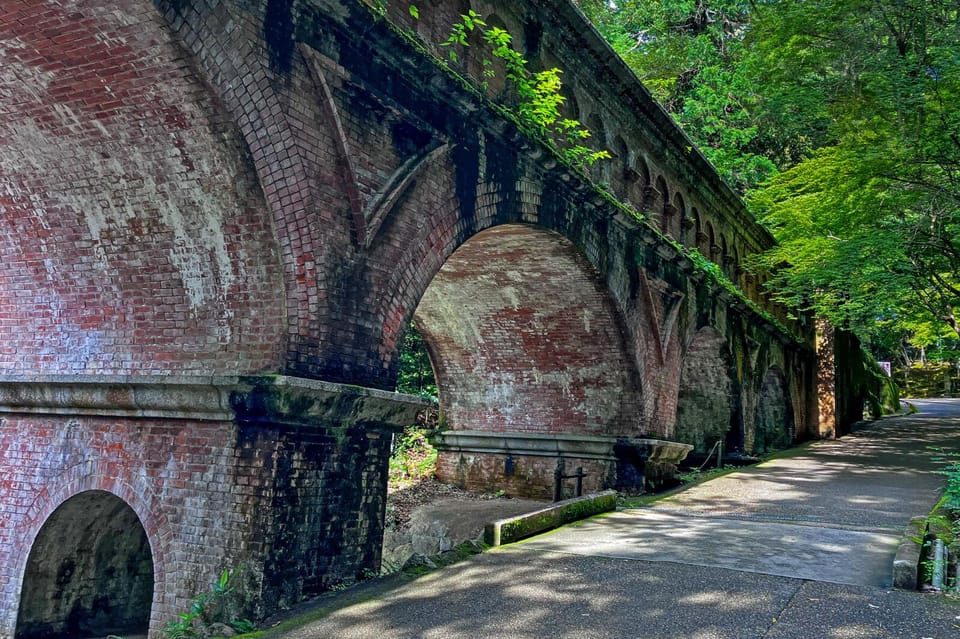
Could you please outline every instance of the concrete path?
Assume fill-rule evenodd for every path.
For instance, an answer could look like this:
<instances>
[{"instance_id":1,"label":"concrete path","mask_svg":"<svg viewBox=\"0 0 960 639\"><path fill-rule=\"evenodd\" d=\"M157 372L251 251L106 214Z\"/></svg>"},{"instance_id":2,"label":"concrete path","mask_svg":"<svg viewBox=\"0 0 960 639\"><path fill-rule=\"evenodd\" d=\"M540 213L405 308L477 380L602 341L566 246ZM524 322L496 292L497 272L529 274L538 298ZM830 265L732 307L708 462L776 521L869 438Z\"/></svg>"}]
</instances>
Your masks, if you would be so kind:
<instances>
[{"instance_id":1,"label":"concrete path","mask_svg":"<svg viewBox=\"0 0 960 639\"><path fill-rule=\"evenodd\" d=\"M912 516L926 514L936 501L944 479L932 472L946 463L934 460L938 449L960 450L960 402L948 400L917 402L925 414L884 420L837 441L815 443L794 454L696 486L645 508L618 512L491 552L407 583L389 582L368 585L351 606L331 601L322 619L273 635L303 639L324 637L473 639L478 637L661 638L728 639L761 638L911 639L960 637L960 605L943 597L889 590L892 559L899 536Z\"/></svg>"}]
</instances>

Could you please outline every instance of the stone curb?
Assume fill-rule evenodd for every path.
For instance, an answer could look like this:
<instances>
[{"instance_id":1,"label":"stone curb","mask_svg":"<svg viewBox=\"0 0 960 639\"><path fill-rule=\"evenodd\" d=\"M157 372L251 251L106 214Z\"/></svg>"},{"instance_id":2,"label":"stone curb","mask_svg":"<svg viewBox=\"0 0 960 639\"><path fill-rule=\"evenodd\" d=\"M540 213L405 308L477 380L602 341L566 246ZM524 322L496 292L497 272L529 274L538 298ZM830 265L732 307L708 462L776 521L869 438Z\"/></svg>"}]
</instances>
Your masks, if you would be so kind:
<instances>
[{"instance_id":1,"label":"stone curb","mask_svg":"<svg viewBox=\"0 0 960 639\"><path fill-rule=\"evenodd\" d=\"M923 543L927 530L926 518L920 517L911 520L906 529L897 550L893 563L893 587L899 589L917 591L919 582L919 567Z\"/></svg>"},{"instance_id":2,"label":"stone curb","mask_svg":"<svg viewBox=\"0 0 960 639\"><path fill-rule=\"evenodd\" d=\"M616 506L617 492L612 489L572 499L561 501L549 507L529 513L495 521L484 528L484 541L487 545L495 547L514 542L541 532L554 529L565 524L592 516L604 512L615 510Z\"/></svg>"}]
</instances>

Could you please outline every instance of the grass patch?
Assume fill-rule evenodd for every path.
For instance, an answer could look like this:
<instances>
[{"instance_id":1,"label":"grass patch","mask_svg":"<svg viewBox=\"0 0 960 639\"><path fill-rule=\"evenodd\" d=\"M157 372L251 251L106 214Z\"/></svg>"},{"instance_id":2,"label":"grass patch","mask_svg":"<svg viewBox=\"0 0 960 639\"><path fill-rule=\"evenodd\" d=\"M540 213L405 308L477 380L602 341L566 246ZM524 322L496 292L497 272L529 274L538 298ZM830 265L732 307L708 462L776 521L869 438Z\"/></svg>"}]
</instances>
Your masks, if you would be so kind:
<instances>
[{"instance_id":1,"label":"grass patch","mask_svg":"<svg viewBox=\"0 0 960 639\"><path fill-rule=\"evenodd\" d=\"M419 425L414 425L406 427L395 441L393 450L389 463L389 471L388 490L393 491L408 487L424 479L432 478L435 474L437 461L437 451L428 441L429 430Z\"/></svg>"}]
</instances>

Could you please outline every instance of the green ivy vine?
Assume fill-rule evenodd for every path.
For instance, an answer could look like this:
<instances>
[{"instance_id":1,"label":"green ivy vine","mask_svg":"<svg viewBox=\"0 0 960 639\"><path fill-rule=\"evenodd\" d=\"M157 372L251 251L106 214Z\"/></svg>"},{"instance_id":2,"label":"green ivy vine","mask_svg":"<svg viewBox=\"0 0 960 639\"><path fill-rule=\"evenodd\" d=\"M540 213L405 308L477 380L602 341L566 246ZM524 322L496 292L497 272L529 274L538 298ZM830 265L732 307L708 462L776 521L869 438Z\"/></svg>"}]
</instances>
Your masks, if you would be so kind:
<instances>
[{"instance_id":1,"label":"green ivy vine","mask_svg":"<svg viewBox=\"0 0 960 639\"><path fill-rule=\"evenodd\" d=\"M555 68L531 73L526 59L511 47L512 37L506 30L487 24L478 13L469 9L451 28L450 35L440 45L449 48L448 55L450 62L459 63L454 45L469 47L469 35L476 30L489 48L492 56L503 61L506 77L516 92L519 104L513 109L501 104L493 105L504 115L553 149L564 162L593 184L601 198L628 216L646 225L664 242L690 261L696 269L706 274L713 283L741 301L751 311L800 345L807 343L768 312L762 309L744 294L722 271L715 263L700 254L696 248L689 248L662 234L643 214L608 190L594 183L582 170L586 167L611 156L607 150L596 151L581 144L591 134L579 121L562 117L560 108L566 100L562 94L561 69ZM379 18L386 19L394 31L435 61L468 90L484 98L491 79L496 76L495 66L490 58L482 58L483 78L479 86L465 78L445 61L428 51L420 40L407 29L399 27L387 19L387 0L362 0ZM418 5L408 3L408 13L415 20L421 19Z\"/></svg>"},{"instance_id":2,"label":"green ivy vine","mask_svg":"<svg viewBox=\"0 0 960 639\"><path fill-rule=\"evenodd\" d=\"M566 98L562 95L561 69L555 67L537 72L530 72L528 61L512 47L512 35L504 29L488 25L478 13L471 9L452 25L449 37L439 45L448 48L448 58L455 63L460 62L454 46L470 47L469 34L478 32L492 58L484 56L481 60L483 80L480 85L485 92L489 87L489 81L496 77L495 58L503 62L506 80L514 90L517 98L515 113L521 124L537 135L554 143L564 159L575 166L583 167L611 157L608 151L591 149L582 143L592 135L578 120L563 117L561 110ZM416 5L409 5L408 10L413 19L419 19L420 14Z\"/></svg>"}]
</instances>

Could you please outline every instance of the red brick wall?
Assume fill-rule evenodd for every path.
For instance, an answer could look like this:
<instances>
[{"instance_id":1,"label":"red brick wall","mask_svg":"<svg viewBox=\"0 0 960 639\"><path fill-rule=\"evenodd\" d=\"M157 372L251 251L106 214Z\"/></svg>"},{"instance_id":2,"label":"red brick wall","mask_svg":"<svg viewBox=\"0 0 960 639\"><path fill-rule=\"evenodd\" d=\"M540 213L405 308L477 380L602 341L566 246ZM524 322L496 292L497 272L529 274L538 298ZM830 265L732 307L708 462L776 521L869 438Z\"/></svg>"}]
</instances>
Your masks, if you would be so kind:
<instances>
[{"instance_id":1,"label":"red brick wall","mask_svg":"<svg viewBox=\"0 0 960 639\"><path fill-rule=\"evenodd\" d=\"M192 597L206 590L223 568L244 568L238 591L247 604L243 614L256 619L379 567L390 435L379 423L354 428L313 416L298 428L261 421L241 424L177 419L147 419L8 415L0 418L0 508L0 637L12 637L16 626L20 591L28 556L39 531L59 505L83 491L104 490L125 501L140 518L151 547L155 577L150 636L189 607ZM84 542L67 534L62 545Z\"/></svg>"},{"instance_id":2,"label":"red brick wall","mask_svg":"<svg viewBox=\"0 0 960 639\"><path fill-rule=\"evenodd\" d=\"M569 240L541 228L522 225L500 225L474 236L452 254L430 284L418 308L414 319L430 350L441 395L441 409L451 429L551 433L571 432L602 435L636 434L638 427L637 393L629 374L631 366L613 304L590 264Z\"/></svg>"},{"instance_id":3,"label":"red brick wall","mask_svg":"<svg viewBox=\"0 0 960 639\"><path fill-rule=\"evenodd\" d=\"M175 43L157 11L145 0L125 0L118 2L5 2L0 17L0 225L0 373L204 373L276 370L282 343L282 283L278 253L264 199L239 132L214 95L195 77L189 56Z\"/></svg>"},{"instance_id":4,"label":"red brick wall","mask_svg":"<svg viewBox=\"0 0 960 639\"><path fill-rule=\"evenodd\" d=\"M156 628L187 607L190 598L209 583L217 569L240 559L247 522L240 519L234 502L252 487L236 484L235 451L236 426L227 423L106 420L101 418L18 417L11 415L0 418L0 501L4 509L0 524L0 592L11 594L0 599L0 636L11 636L16 622L20 583L34 537L55 509L72 496L87 490L105 490L123 499L137 513L150 541L154 561L155 585L152 618Z\"/></svg>"},{"instance_id":5,"label":"red brick wall","mask_svg":"<svg viewBox=\"0 0 960 639\"><path fill-rule=\"evenodd\" d=\"M685 350L700 326L714 326L724 337L745 393L758 394L762 372L773 363L794 372L806 365L750 312L735 309L648 232L610 206L570 172L400 40L356 2L326 16L307 3L273 3L255 2L9 0L0 11L0 374L237 374L277 372L393 389L399 337L443 264L454 256L436 286L461 306L451 314L424 306L451 415L459 426L673 436L677 391ZM153 543L162 600L154 601L154 622L168 618L223 565L267 549L296 548L299 556L264 567L262 591L275 605L376 562L385 470L385 443L358 431L343 439L296 437L276 429L261 432L214 421L9 416L0 425L0 502L10 516L0 520L0 592L14 593L31 536L59 503L81 490L113 491L135 509ZM698 161L669 122L657 130L657 109L605 62L568 69L583 115L598 114L607 131L621 130L635 157L711 220L730 224L727 235L753 246L765 238L741 219L713 174L696 176ZM450 2L429 13L415 29L436 36L467 4ZM578 34L544 34L543 46L559 59L577 49ZM310 560L294 533L309 520L314 538L334 540ZM501 3L495 8L509 26L523 24L523 3ZM5 594L0 608L0 637L15 621L15 604ZM292 591L281 588L302 558L305 567ZM299 485L327 491L312 501L292 488ZM534 476L547 473L549 462L528 460ZM475 329L484 346L459 338L466 328ZM540 9L557 20L565 4Z\"/></svg>"},{"instance_id":6,"label":"red brick wall","mask_svg":"<svg viewBox=\"0 0 960 639\"><path fill-rule=\"evenodd\" d=\"M555 471L557 466L557 457L515 455L511 456L512 469L509 474L505 472L505 457L501 455L474 453L445 452L439 455L437 473L446 480L470 490L481 492L495 492L502 489L507 495L552 501ZM585 473L582 485L583 494L615 486L615 462L571 457L565 457L564 475L574 474L579 466ZM565 499L575 496L576 478L563 479L561 486L561 496Z\"/></svg>"}]
</instances>

